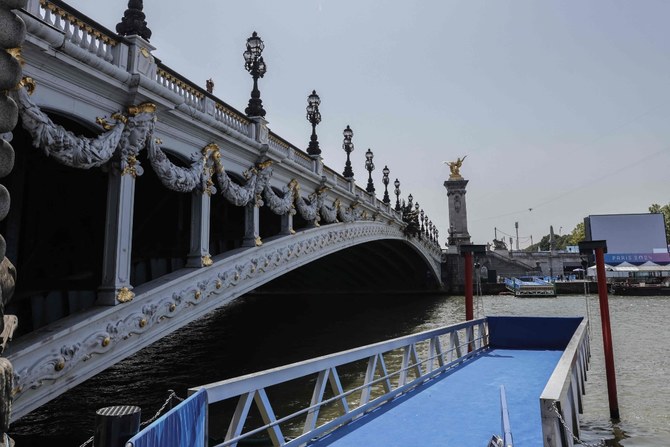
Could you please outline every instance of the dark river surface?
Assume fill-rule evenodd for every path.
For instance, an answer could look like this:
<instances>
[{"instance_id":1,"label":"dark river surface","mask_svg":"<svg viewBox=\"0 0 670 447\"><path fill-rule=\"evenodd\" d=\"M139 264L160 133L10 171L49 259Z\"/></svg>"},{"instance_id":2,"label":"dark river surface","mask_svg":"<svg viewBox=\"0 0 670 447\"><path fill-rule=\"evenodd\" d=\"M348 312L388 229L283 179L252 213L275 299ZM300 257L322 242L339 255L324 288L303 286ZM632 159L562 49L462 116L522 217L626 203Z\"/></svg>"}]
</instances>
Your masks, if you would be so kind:
<instances>
[{"instance_id":1,"label":"dark river surface","mask_svg":"<svg viewBox=\"0 0 670 447\"><path fill-rule=\"evenodd\" d=\"M187 388L391 338L459 322L464 319L464 298L441 295L321 295L306 296L269 295L244 297L171 335L71 390L47 405L11 425L10 434L20 446L81 446L93 433L95 411L101 407L124 404L142 407L142 420L148 420L164 403L171 389L184 398ZM621 419L614 424L609 417L598 300L598 295L550 298L518 298L506 296L476 296L476 315L539 315L562 316L589 315L592 323L591 349L592 355L585 396L581 438L588 444L605 438L607 446L670 446L670 344L666 339L670 317L670 297L609 297Z\"/></svg>"}]
</instances>

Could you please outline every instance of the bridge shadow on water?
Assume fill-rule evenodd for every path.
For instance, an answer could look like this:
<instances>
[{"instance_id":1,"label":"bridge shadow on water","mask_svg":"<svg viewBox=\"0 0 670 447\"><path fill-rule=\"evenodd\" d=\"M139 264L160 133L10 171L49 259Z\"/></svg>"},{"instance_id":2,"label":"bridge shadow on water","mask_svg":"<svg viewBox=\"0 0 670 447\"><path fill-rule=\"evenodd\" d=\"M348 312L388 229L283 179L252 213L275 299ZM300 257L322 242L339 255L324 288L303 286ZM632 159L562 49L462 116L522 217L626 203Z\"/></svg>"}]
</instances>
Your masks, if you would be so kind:
<instances>
[{"instance_id":1,"label":"bridge shadow on water","mask_svg":"<svg viewBox=\"0 0 670 447\"><path fill-rule=\"evenodd\" d=\"M19 445L33 447L52 445L79 446L93 434L95 410L112 405L136 405L142 408L142 421L149 419L165 401L171 389L184 398L188 388L351 348L411 333L421 329L432 309L447 298L443 295L429 293L401 294L363 293L333 294L329 293L289 295L274 293L265 293L245 296L193 323L99 374L13 424L9 432Z\"/></svg>"}]
</instances>

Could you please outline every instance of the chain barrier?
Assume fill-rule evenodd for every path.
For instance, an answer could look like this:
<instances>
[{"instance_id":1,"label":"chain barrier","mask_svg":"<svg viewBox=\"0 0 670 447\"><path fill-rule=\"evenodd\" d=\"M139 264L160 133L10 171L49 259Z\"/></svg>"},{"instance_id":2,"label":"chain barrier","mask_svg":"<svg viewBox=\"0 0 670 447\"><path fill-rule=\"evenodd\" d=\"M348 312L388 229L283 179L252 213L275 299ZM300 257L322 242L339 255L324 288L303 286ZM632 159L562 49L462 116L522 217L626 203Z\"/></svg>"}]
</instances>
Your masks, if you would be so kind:
<instances>
[{"instance_id":1,"label":"chain barrier","mask_svg":"<svg viewBox=\"0 0 670 447\"><path fill-rule=\"evenodd\" d=\"M178 400L176 401L181 402L185 399L178 397L175 391L170 389L169 391L170 393L163 405L159 409L154 416L150 419L140 424L141 428L153 422L160 417L164 410L170 403L172 399ZM94 436L92 436L82 444L78 447L84 447L92 443L94 439Z\"/></svg>"},{"instance_id":2,"label":"chain barrier","mask_svg":"<svg viewBox=\"0 0 670 447\"><path fill-rule=\"evenodd\" d=\"M572 437L574 441L578 443L584 447L607 447L604 438L594 444L590 443L586 443L580 440L572 431L568 425L565 421L557 406L557 402L555 400L552 404L552 408L559 420L562 425L566 431Z\"/></svg>"}]
</instances>

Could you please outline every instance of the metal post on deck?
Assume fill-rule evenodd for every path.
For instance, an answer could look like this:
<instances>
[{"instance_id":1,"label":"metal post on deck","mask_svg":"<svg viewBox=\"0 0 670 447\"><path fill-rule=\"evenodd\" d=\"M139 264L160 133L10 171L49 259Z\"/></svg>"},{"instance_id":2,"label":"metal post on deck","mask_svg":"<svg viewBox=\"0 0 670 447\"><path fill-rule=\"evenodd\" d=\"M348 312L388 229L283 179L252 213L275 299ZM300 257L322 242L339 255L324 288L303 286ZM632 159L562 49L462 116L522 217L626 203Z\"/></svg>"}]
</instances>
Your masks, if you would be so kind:
<instances>
[{"instance_id":1,"label":"metal post on deck","mask_svg":"<svg viewBox=\"0 0 670 447\"><path fill-rule=\"evenodd\" d=\"M585 254L590 254L595 250L597 278L602 331L608 393L610 412L611 419L619 419L620 417L618 402L615 370L611 329L608 300L608 292L604 259L604 255L607 251L606 241L602 240L598 241L585 241L579 242L580 253Z\"/></svg>"},{"instance_id":2,"label":"metal post on deck","mask_svg":"<svg viewBox=\"0 0 670 447\"><path fill-rule=\"evenodd\" d=\"M136 406L123 405L117 406L105 407L97 410L95 420L95 430L93 442L93 447L124 447L127 441L139 432L141 417L141 408Z\"/></svg>"},{"instance_id":3,"label":"metal post on deck","mask_svg":"<svg viewBox=\"0 0 670 447\"><path fill-rule=\"evenodd\" d=\"M465 313L465 317L466 321L473 320L474 318L473 291L473 270L474 254L486 254L486 245L477 245L463 244L459 246L459 251L464 258L465 265L464 272Z\"/></svg>"}]
</instances>

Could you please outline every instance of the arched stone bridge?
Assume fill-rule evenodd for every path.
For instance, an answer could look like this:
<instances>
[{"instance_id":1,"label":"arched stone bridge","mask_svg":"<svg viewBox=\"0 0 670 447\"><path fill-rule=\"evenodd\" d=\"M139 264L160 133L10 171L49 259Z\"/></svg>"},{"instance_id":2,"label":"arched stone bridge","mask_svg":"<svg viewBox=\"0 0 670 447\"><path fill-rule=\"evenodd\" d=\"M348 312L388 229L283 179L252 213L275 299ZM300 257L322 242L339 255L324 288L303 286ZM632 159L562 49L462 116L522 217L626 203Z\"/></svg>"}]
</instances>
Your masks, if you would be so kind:
<instances>
[{"instance_id":1,"label":"arched stone bridge","mask_svg":"<svg viewBox=\"0 0 670 447\"><path fill-rule=\"evenodd\" d=\"M248 117L155 60L152 46L140 36L121 37L59 2L29 0L26 10L20 12L28 32L20 55L25 76L22 86L9 94L19 106L20 123L11 136L16 152L15 168L8 180L13 205L1 231L7 241L7 256L18 268L16 295L7 311L18 314L21 331L5 352L15 370L13 414L15 420L104 369L192 321L250 291L264 287L315 288L329 281L345 291L369 287L404 290L428 283L440 283L440 251L436 231L419 222L411 204L404 212L378 199L323 164L321 157L307 154L271 131L263 117Z\"/></svg>"}]
</instances>

